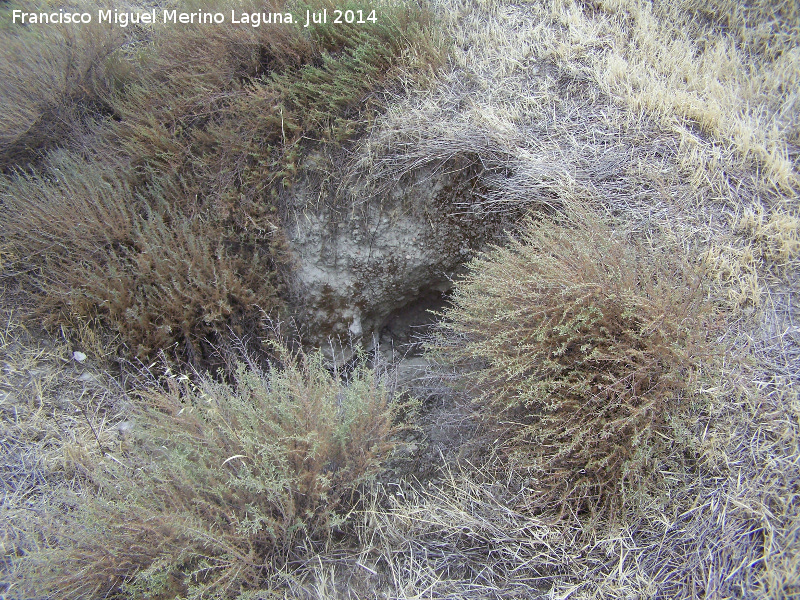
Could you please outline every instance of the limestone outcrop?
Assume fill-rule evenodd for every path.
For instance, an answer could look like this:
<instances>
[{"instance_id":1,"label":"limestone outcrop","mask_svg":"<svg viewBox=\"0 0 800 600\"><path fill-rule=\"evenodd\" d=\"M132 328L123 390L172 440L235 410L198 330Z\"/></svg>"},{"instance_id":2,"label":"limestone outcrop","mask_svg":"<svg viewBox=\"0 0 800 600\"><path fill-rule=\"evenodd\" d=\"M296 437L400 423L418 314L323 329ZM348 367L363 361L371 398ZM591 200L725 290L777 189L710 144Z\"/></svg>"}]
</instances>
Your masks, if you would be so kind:
<instances>
[{"instance_id":1,"label":"limestone outcrop","mask_svg":"<svg viewBox=\"0 0 800 600\"><path fill-rule=\"evenodd\" d=\"M310 183L310 178L294 187L287 229L290 247L294 258L294 268L290 278L295 314L307 343L325 348L335 348L352 341L371 346L391 319L403 321L402 311L425 312L414 308L420 303L431 307L451 286L453 277L460 266L488 241L503 236L505 224L502 215L482 210L477 168L465 159L414 170L389 185L371 186L357 184L349 190L349 202L338 202L335 197L310 208L311 200L321 194L320 186Z\"/></svg>"}]
</instances>

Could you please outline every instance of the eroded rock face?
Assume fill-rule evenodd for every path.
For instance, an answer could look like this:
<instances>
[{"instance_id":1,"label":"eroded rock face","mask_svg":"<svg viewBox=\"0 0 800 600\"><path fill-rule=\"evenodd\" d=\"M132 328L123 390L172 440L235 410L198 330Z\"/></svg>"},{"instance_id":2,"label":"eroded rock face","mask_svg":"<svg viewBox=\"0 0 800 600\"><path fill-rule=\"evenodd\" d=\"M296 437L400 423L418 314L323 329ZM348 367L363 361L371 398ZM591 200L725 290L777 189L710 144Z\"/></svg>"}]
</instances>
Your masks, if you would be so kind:
<instances>
[{"instance_id":1,"label":"eroded rock face","mask_svg":"<svg viewBox=\"0 0 800 600\"><path fill-rule=\"evenodd\" d=\"M297 186L288 232L295 263L291 286L297 318L303 329L306 342L324 348L356 340L368 346L380 338L380 333L393 314L421 298L443 293L450 288L453 275L464 262L488 241L502 237L504 230L503 216L481 210L475 167L465 163L420 169L388 187L383 194L357 196L343 209L334 202L316 211L307 208L308 199L318 192L308 183Z\"/></svg>"}]
</instances>

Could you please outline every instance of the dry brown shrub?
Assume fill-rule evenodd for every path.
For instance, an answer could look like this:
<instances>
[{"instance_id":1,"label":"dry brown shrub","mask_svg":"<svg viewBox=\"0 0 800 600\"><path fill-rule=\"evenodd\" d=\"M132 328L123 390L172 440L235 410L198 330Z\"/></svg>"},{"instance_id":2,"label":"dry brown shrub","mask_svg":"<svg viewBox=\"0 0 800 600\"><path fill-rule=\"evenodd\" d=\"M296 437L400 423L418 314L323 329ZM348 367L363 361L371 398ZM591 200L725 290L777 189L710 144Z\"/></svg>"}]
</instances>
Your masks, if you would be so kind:
<instances>
[{"instance_id":1,"label":"dry brown shrub","mask_svg":"<svg viewBox=\"0 0 800 600\"><path fill-rule=\"evenodd\" d=\"M603 508L619 500L619 491L646 478L648 458L668 417L680 414L696 376L704 371L704 361L709 357L714 316L699 277L674 246L662 255L643 241L625 241L591 211L576 209L566 218L528 220L520 237L471 261L467 278L457 284L452 303L428 343L429 356L454 368L456 384L476 403L477 417L489 432L486 439L497 441L497 451L530 472L530 502L533 507Z\"/></svg>"},{"instance_id":2,"label":"dry brown shrub","mask_svg":"<svg viewBox=\"0 0 800 600\"><path fill-rule=\"evenodd\" d=\"M71 315L99 315L139 357L179 343L181 356L193 362L202 358L205 340L213 340L216 334L257 320L260 311L278 307L276 258L282 239L279 235L265 236L260 245L236 243L236 237L227 231L222 220L197 206L180 209L170 205L170 189L151 187L149 197L135 193L118 172L94 163L83 163L71 155L52 155L46 172L36 177L20 175L5 182L0 216L7 227L5 241L22 259L17 262L25 278L39 293L38 312L50 323L59 321L61 310Z\"/></svg>"}]
</instances>

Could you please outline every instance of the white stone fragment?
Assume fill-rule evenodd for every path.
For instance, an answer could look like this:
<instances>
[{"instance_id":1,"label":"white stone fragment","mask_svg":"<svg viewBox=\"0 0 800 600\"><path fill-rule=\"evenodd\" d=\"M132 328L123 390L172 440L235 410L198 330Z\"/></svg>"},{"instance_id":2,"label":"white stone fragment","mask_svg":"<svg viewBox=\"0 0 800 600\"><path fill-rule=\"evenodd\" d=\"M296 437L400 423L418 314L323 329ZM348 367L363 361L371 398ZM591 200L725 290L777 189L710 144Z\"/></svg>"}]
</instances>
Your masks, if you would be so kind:
<instances>
[{"instance_id":1,"label":"white stone fragment","mask_svg":"<svg viewBox=\"0 0 800 600\"><path fill-rule=\"evenodd\" d=\"M349 327L349 332L353 338L360 338L363 334L363 330L361 321L359 313L356 313L352 322Z\"/></svg>"}]
</instances>

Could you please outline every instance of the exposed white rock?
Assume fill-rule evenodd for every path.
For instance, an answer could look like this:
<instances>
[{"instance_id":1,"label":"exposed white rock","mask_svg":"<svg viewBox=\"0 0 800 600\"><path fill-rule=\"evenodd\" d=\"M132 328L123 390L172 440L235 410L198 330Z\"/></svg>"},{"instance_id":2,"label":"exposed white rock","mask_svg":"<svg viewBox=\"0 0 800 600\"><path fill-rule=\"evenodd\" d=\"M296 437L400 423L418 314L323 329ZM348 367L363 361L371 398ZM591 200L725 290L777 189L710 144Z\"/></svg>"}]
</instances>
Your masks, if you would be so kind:
<instances>
[{"instance_id":1,"label":"exposed white rock","mask_svg":"<svg viewBox=\"0 0 800 600\"><path fill-rule=\"evenodd\" d=\"M448 291L453 275L475 250L504 235L503 217L464 209L472 200L476 174L467 162L447 168L420 167L381 193L370 192L365 184L360 198L357 184L346 201L315 202L323 194L308 179L298 183L292 191L287 231L294 262L290 288L295 315L302 327L305 342L319 347L328 348L360 338L365 345L377 338L392 313L413 303L423 296ZM308 209L314 200L314 210Z\"/></svg>"},{"instance_id":2,"label":"exposed white rock","mask_svg":"<svg viewBox=\"0 0 800 600\"><path fill-rule=\"evenodd\" d=\"M356 308L354 311L354 317L352 322L349 328L349 332L353 339L359 339L363 334L363 330L361 322L360 314L360 310Z\"/></svg>"}]
</instances>

